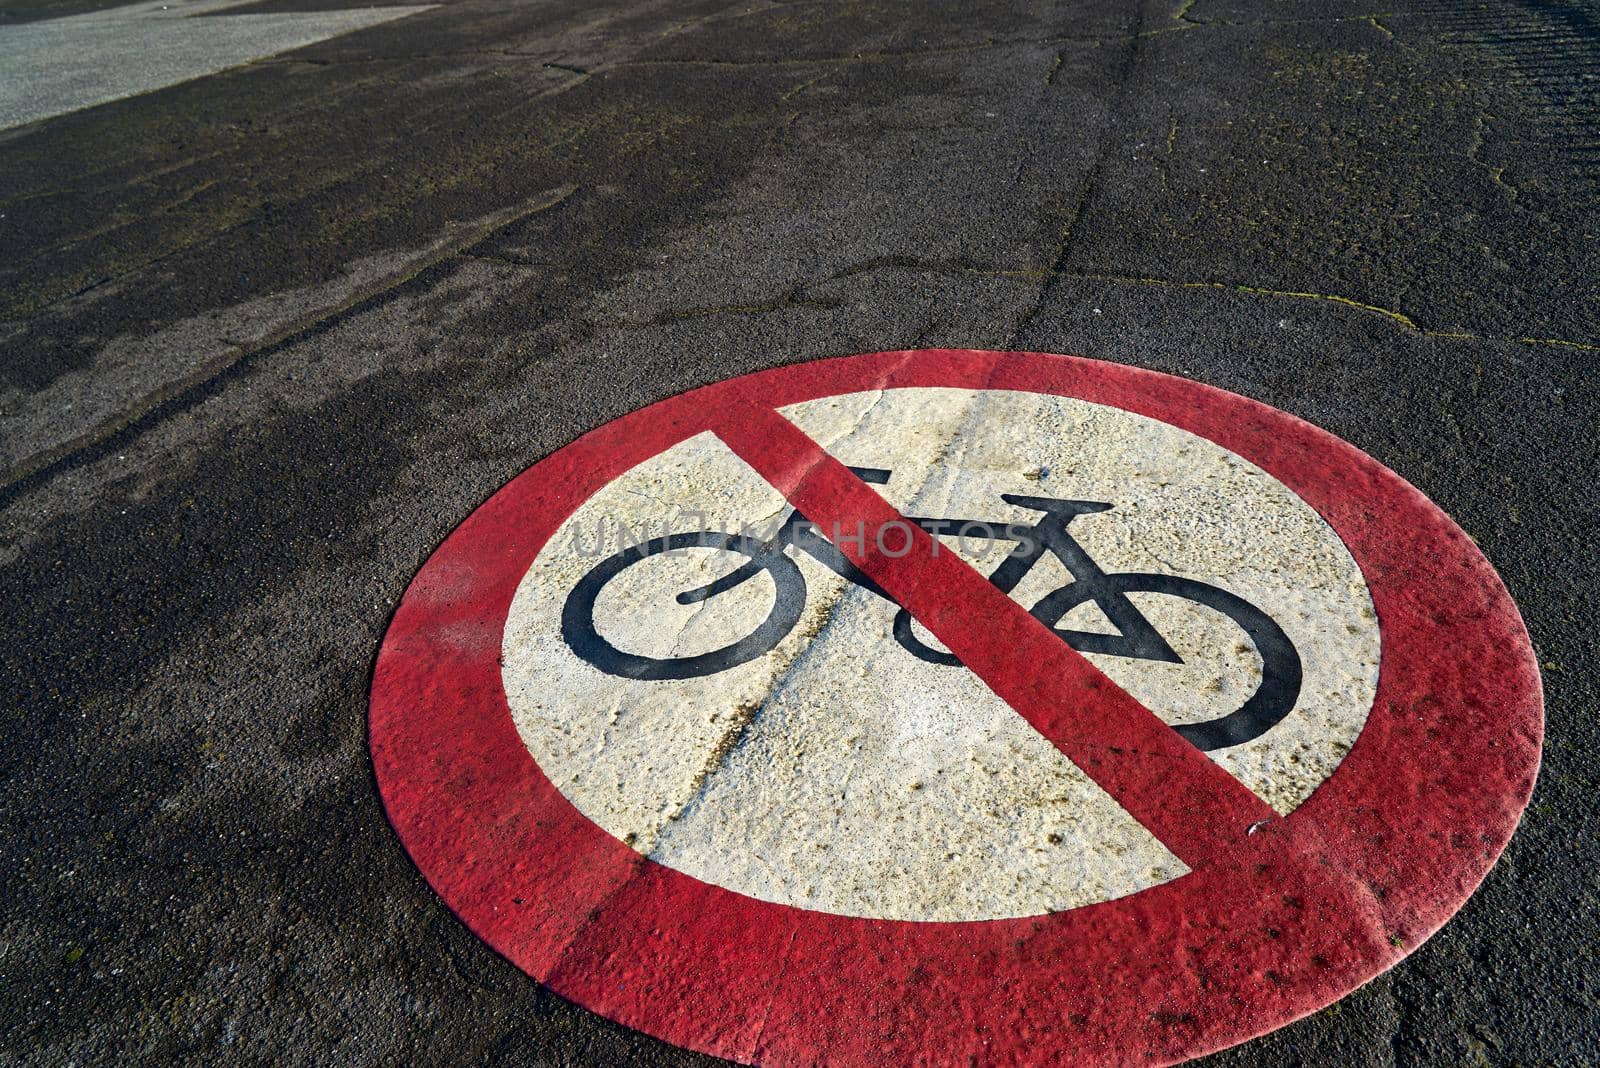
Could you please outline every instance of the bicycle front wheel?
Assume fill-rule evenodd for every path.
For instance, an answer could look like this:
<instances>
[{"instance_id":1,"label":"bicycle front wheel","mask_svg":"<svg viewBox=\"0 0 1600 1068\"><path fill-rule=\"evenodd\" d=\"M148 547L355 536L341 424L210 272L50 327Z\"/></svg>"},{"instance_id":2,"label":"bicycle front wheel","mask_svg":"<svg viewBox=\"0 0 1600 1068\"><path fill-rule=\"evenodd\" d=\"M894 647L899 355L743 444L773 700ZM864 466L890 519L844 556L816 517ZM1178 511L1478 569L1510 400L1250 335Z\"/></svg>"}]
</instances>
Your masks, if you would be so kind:
<instances>
[{"instance_id":1,"label":"bicycle front wheel","mask_svg":"<svg viewBox=\"0 0 1600 1068\"><path fill-rule=\"evenodd\" d=\"M1155 573L1111 573L1100 586L1076 582L1043 597L1031 613L1076 649L1092 638L1096 646L1088 651L1143 657L1118 652L1119 636L1060 631L1058 624L1066 614L1089 598L1092 590L1110 588L1121 594L1152 593L1190 600L1228 617L1248 636L1262 662L1262 678L1254 693L1245 703L1228 714L1207 721L1175 725L1174 730L1202 751L1213 751L1254 741L1291 713L1299 697L1303 674L1301 659L1292 641L1274 619L1250 602L1230 592L1197 580Z\"/></svg>"}]
</instances>

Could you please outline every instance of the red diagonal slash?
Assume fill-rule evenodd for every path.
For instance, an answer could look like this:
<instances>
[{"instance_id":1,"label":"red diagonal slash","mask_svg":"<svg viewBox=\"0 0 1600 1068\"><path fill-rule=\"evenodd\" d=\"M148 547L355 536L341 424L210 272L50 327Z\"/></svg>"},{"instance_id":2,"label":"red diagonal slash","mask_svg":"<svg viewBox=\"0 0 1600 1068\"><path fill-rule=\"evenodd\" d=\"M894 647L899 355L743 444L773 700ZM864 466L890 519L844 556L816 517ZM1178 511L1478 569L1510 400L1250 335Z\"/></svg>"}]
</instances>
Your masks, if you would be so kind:
<instances>
[{"instance_id":1,"label":"red diagonal slash","mask_svg":"<svg viewBox=\"0 0 1600 1068\"><path fill-rule=\"evenodd\" d=\"M1240 844L1253 825L1277 817L1277 813L1128 694L955 553L935 550L933 538L906 518L796 426L770 408L753 403L720 413L714 432L826 535L842 532L836 545L1005 701L1193 870ZM910 550L898 555L909 537Z\"/></svg>"}]
</instances>

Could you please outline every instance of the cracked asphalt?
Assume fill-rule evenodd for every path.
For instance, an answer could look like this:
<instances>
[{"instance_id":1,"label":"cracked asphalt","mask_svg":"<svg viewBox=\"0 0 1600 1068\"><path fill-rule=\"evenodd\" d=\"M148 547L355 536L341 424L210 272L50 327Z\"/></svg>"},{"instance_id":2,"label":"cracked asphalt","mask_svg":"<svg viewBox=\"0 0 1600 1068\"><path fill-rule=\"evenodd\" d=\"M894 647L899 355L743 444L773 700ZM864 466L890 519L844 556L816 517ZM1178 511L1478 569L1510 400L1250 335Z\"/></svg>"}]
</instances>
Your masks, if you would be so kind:
<instances>
[{"instance_id":1,"label":"cracked asphalt","mask_svg":"<svg viewBox=\"0 0 1600 1068\"><path fill-rule=\"evenodd\" d=\"M944 346L1076 353L1194 377L1296 413L1358 445L1419 487L1471 532L1519 602L1544 668L1548 716L1544 771L1522 827L1487 882L1450 924L1394 970L1316 1016L1208 1060L1209 1065L1600 1063L1600 848L1595 605L1600 138L1600 4L1549 0L1134 0L990 0L944 5L776 0L446 2L434 9L164 90L0 132L0 680L8 697L0 823L0 1058L41 1063L224 1059L243 1062L701 1064L546 993L462 928L420 879L383 817L371 775L364 720L374 654L401 590L448 531L509 478L596 425L684 389L781 363L888 348ZM0 25L109 6L96 0L0 0ZM341 0L261 0L234 12L332 10Z\"/></svg>"}]
</instances>

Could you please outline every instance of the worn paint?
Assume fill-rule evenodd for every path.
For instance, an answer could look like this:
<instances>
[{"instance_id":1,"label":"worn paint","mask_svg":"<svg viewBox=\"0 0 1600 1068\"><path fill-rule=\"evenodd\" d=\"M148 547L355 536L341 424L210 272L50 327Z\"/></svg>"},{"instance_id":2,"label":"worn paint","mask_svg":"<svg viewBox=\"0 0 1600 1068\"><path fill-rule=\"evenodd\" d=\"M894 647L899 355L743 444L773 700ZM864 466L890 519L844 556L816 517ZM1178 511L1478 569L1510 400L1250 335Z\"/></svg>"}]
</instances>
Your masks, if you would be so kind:
<instances>
[{"instance_id":1,"label":"worn paint","mask_svg":"<svg viewBox=\"0 0 1600 1068\"><path fill-rule=\"evenodd\" d=\"M1050 913L1120 896L1184 875L1188 869L971 671L918 660L893 640L894 606L791 548L807 583L806 613L780 645L758 659L708 676L670 680L617 679L581 659L561 639L562 607L573 587L625 531L645 537L698 529L773 529L789 502L710 431L648 459L598 491L567 519L527 572L509 616L503 650L506 692L520 733L540 767L585 815L648 857L684 873L765 900L849 915L918 920L969 920ZM1177 574L1211 583L1246 598L1283 624L1308 668L1293 713L1261 738L1211 755L1281 815L1290 812L1336 768L1362 727L1378 681L1378 630L1365 585L1351 556L1326 523L1280 482L1210 441L1120 409L1036 393L922 388L848 394L795 405L784 413L833 455L853 465L895 472L879 492L906 515L985 518L997 532L1038 515L1001 499L1003 493L1096 499L1116 507L1073 522L1075 537L1107 571ZM602 634L644 656L685 657L714 650L754 630L772 609L773 584L755 579L707 601L683 606L673 599L744 562L737 553L704 549L652 556L616 576L595 606ZM1261 681L1261 657L1229 617L1181 598L1145 593L1131 597L1184 658L1180 665L1091 653L1091 662L1170 723L1211 720L1241 705ZM940 546L991 573L1011 546L951 528ZM1047 555L1011 596L1027 607L1072 580L1063 565ZM1116 630L1089 602L1065 621L1078 629Z\"/></svg>"},{"instance_id":2,"label":"worn paint","mask_svg":"<svg viewBox=\"0 0 1600 1068\"><path fill-rule=\"evenodd\" d=\"M757 1063L857 1063L871 1059L1053 1057L1077 1063L1167 1063L1210 1051L1282 1025L1338 998L1408 954L1459 907L1510 838L1537 771L1543 712L1537 668L1514 605L1472 541L1415 490L1360 451L1279 411L1192 382L1090 361L1042 355L936 351L878 354L766 372L672 399L601 428L522 475L464 523L417 577L393 622L374 679L371 728L375 766L390 816L421 869L462 919L530 974L590 1009L690 1048ZM776 409L845 393L927 387L1047 393L1124 409L1209 440L1279 482L1330 526L1360 570L1382 629L1378 689L1355 746L1319 788L1283 817L962 561L920 533L907 556L853 551L850 559L910 610L1018 714L1191 868L1188 874L1128 895L1042 916L932 923L852 916L780 904L709 883L652 860L583 815L531 756L507 706L500 661L512 602L540 551L573 511L633 467L709 430L806 514L887 524L901 513ZM974 616L1003 618L1004 628L969 627Z\"/></svg>"}]
</instances>

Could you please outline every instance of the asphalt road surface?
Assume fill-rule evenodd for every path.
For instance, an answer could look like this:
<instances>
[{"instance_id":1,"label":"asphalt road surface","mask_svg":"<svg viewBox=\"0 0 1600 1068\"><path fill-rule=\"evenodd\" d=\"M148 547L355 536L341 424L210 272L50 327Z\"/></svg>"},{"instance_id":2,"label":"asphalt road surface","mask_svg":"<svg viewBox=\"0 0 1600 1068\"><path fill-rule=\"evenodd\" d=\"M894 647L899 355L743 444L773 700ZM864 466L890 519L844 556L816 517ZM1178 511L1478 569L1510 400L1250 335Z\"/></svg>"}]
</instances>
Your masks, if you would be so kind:
<instances>
[{"instance_id":1,"label":"asphalt road surface","mask_svg":"<svg viewBox=\"0 0 1600 1068\"><path fill-rule=\"evenodd\" d=\"M1594 615L1600 347L1600 5L1549 1L1177 0L931 4L755 0L445 3L306 31L319 44L0 132L0 678L7 705L0 826L0 1058L41 1064L217 1058L238 1062L680 1064L703 1062L545 993L461 926L422 881L385 820L374 787L364 725L374 654L402 589L443 536L507 479L594 426L684 389L781 363L881 349L946 346L1076 353L1190 376L1291 411L1362 447L1420 488L1471 532L1520 604L1544 671L1548 720L1543 773L1521 829L1477 896L1414 956L1330 1009L1208 1061L1217 1065L1600 1063L1600 748ZM0 51L10 35L115 4L0 0ZM324 17L339 0L266 0L193 17ZM95 64L139 63L102 36Z\"/></svg>"}]
</instances>

